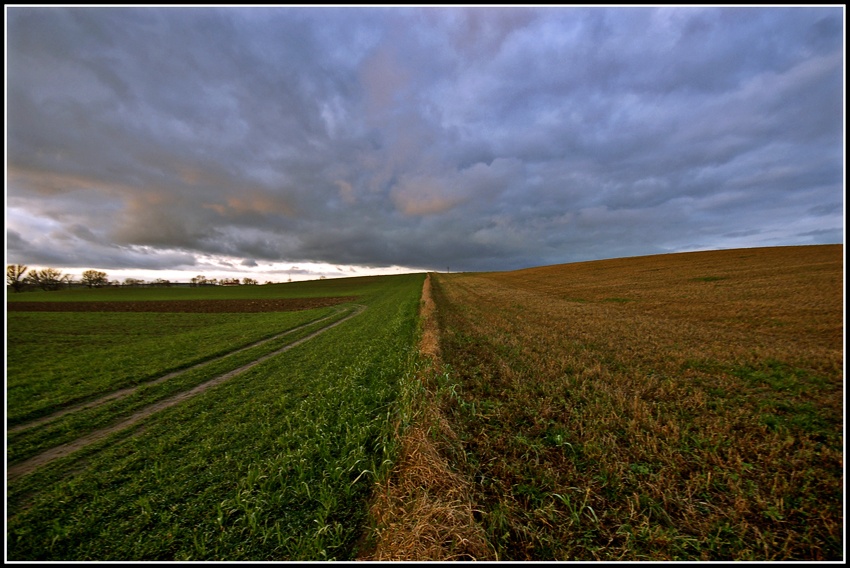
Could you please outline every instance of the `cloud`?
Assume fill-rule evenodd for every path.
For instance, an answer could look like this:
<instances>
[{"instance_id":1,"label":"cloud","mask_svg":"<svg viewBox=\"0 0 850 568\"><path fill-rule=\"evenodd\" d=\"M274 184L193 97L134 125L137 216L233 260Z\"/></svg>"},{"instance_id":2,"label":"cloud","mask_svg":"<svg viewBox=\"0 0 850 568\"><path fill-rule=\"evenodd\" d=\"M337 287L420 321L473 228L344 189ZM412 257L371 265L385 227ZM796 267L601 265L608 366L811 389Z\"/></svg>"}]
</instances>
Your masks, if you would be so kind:
<instances>
[{"instance_id":1,"label":"cloud","mask_svg":"<svg viewBox=\"0 0 850 568\"><path fill-rule=\"evenodd\" d=\"M225 218L233 216L263 216L274 215L286 217L294 216L294 209L288 204L284 198L263 193L241 190L237 190L238 195L225 197L225 204L219 203L203 204L202 206L213 210L220 216Z\"/></svg>"},{"instance_id":2,"label":"cloud","mask_svg":"<svg viewBox=\"0 0 850 568\"><path fill-rule=\"evenodd\" d=\"M452 192L450 188L445 187L436 179L417 176L412 178L404 178L394 186L390 193L390 197L395 205L404 215L413 216L431 215L444 212L454 207L463 200L462 196Z\"/></svg>"},{"instance_id":3,"label":"cloud","mask_svg":"<svg viewBox=\"0 0 850 568\"><path fill-rule=\"evenodd\" d=\"M250 269L274 262L492 270L693 248L843 242L843 12L839 7L751 8L524 8L64 8L10 7L7 12L7 256L10 261L88 267L185 266L218 256Z\"/></svg>"}]
</instances>

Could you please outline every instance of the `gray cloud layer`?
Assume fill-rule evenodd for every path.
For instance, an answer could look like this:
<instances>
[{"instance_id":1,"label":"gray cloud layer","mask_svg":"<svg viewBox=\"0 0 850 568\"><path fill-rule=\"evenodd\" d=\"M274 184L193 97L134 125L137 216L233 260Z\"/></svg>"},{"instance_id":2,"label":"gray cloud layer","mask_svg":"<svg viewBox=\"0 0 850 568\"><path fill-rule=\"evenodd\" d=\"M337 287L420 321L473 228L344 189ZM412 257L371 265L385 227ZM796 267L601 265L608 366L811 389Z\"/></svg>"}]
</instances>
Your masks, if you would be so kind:
<instances>
[{"instance_id":1,"label":"gray cloud layer","mask_svg":"<svg viewBox=\"0 0 850 568\"><path fill-rule=\"evenodd\" d=\"M224 255L244 262L281 261L488 270L693 249L843 242L843 8L227 8L11 8L7 8L7 257L10 262L103 268L192 266L199 255Z\"/></svg>"}]
</instances>

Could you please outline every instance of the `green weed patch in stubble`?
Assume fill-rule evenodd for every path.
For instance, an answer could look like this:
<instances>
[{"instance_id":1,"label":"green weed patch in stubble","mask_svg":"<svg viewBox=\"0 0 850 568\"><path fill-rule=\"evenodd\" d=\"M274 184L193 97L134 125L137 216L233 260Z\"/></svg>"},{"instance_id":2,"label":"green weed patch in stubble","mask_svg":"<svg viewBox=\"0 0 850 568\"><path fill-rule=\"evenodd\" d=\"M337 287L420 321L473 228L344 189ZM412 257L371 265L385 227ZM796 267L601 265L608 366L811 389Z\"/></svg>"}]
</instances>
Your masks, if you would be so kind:
<instances>
[{"instance_id":1,"label":"green weed patch in stubble","mask_svg":"<svg viewBox=\"0 0 850 568\"><path fill-rule=\"evenodd\" d=\"M9 559L45 560L50 559L79 560L108 559L141 560L315 560L352 558L365 528L366 504L375 480L390 467L395 451L393 425L398 421L398 393L412 365L417 308L423 275L387 277L361 297L367 309L356 317L193 398L150 417L132 438L124 433L79 453L84 463L77 462L74 454L10 485L10 503L15 503L7 530Z\"/></svg>"},{"instance_id":2,"label":"green weed patch in stubble","mask_svg":"<svg viewBox=\"0 0 850 568\"><path fill-rule=\"evenodd\" d=\"M432 283L441 323L441 351L449 369L441 403L466 453L457 463L474 480L480 519L501 560L836 560L842 556L842 374L840 330L840 257L834 247L754 251L746 265L738 265L734 252L610 261L602 273L594 263L545 268L552 278L542 278L543 269L486 275L439 275ZM679 287L701 274L726 274L731 293L718 296L715 287ZM635 277L650 268L676 276L675 286L662 279ZM641 301L625 303L604 301L627 289ZM741 312L749 314L746 325L720 326ZM794 323L779 331L769 324L774 315ZM598 302L581 304L559 298L592 297Z\"/></svg>"},{"instance_id":3,"label":"green weed patch in stubble","mask_svg":"<svg viewBox=\"0 0 850 568\"><path fill-rule=\"evenodd\" d=\"M841 448L842 430L841 414L836 413L834 402L840 399L840 385L819 374L771 359L755 364L723 365L716 362L690 361L683 366L687 370L711 371L710 376L729 376L738 380L733 383L723 382L734 386L722 388L710 385L717 384L697 376L696 381L705 385L706 392L710 395L709 407L725 404L747 405L758 419L769 431L778 433L801 434L816 442L830 445L835 451Z\"/></svg>"}]
</instances>

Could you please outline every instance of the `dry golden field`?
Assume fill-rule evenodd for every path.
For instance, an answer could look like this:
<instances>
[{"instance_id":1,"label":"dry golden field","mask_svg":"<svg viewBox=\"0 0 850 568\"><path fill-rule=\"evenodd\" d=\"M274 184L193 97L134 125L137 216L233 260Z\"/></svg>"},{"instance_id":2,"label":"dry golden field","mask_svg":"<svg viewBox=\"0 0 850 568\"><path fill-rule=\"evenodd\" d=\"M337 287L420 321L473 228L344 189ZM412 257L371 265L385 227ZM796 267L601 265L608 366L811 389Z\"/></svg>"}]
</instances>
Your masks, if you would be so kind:
<instances>
[{"instance_id":1,"label":"dry golden field","mask_svg":"<svg viewBox=\"0 0 850 568\"><path fill-rule=\"evenodd\" d=\"M685 253L579 263L497 273L436 274L432 281L440 339L441 370L433 381L435 400L457 439L451 464L471 482L475 520L484 530L495 557L501 560L839 560L843 552L843 245L824 245Z\"/></svg>"}]
</instances>

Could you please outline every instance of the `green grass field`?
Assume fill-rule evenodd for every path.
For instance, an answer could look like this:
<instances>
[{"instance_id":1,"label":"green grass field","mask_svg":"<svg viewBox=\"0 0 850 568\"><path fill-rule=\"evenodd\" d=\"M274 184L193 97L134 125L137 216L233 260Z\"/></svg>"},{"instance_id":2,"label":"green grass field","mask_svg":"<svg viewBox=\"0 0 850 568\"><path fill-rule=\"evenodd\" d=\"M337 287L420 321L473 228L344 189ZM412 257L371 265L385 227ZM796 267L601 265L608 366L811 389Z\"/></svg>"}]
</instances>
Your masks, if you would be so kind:
<instances>
[{"instance_id":1,"label":"green grass field","mask_svg":"<svg viewBox=\"0 0 850 568\"><path fill-rule=\"evenodd\" d=\"M7 390L9 409L7 420L10 426L33 419L68 405L85 401L118 389L143 383L169 372L207 360L330 313L332 308L305 312L232 313L216 314L190 313L139 313L11 312L7 320L8 345Z\"/></svg>"},{"instance_id":2,"label":"green grass field","mask_svg":"<svg viewBox=\"0 0 850 568\"><path fill-rule=\"evenodd\" d=\"M417 309L424 274L346 279L282 285L225 288L88 290L10 295L10 301L40 297L47 301L242 298L250 292L273 297L356 296L365 310L342 323L210 389L20 477L8 485L7 543L9 560L313 560L354 558L368 536L367 502L375 482L391 466L395 453L394 427L402 411L398 401L416 359ZM7 313L9 427L127 386L142 385L171 371L188 369L168 380L116 402L67 415L11 436L9 463L18 462L54 444L111 423L148 404L280 348L346 315L335 307L309 311L248 314ZM233 350L325 316L332 318L231 356Z\"/></svg>"}]
</instances>

